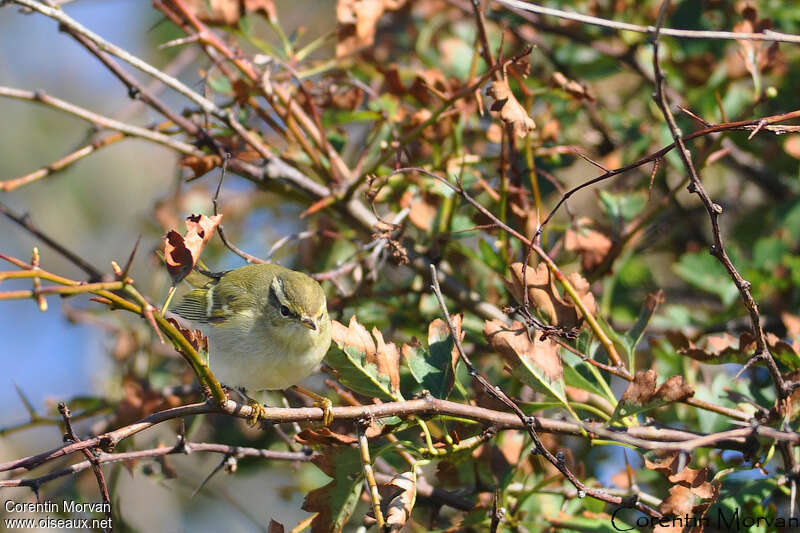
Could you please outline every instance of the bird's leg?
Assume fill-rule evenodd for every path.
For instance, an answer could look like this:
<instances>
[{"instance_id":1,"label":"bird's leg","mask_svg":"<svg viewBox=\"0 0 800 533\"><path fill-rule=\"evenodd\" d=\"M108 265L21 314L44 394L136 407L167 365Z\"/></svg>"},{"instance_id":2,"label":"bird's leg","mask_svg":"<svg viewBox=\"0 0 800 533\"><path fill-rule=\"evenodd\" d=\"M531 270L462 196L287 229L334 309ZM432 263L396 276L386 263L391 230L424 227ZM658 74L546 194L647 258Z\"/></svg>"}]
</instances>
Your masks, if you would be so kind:
<instances>
[{"instance_id":1,"label":"bird's leg","mask_svg":"<svg viewBox=\"0 0 800 533\"><path fill-rule=\"evenodd\" d=\"M261 403L249 396L246 392L244 388L239 388L238 391L247 402L248 406L250 406L253 412L247 420L250 427L254 427L259 421L261 417L265 415L265 411Z\"/></svg>"},{"instance_id":2,"label":"bird's leg","mask_svg":"<svg viewBox=\"0 0 800 533\"><path fill-rule=\"evenodd\" d=\"M332 401L325 397L308 390L302 387L296 385L291 387L291 389L298 393L306 396L314 400L313 406L320 408L323 412L323 423L325 427L330 426L333 420Z\"/></svg>"}]
</instances>

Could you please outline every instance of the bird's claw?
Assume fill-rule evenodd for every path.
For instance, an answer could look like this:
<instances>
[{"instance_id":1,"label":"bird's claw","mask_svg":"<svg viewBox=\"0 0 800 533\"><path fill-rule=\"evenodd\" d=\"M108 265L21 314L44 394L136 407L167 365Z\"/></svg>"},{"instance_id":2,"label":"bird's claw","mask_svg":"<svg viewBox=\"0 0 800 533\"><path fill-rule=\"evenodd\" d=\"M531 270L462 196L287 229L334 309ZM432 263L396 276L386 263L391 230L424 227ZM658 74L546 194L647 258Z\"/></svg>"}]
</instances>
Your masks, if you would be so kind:
<instances>
[{"instance_id":1,"label":"bird's claw","mask_svg":"<svg viewBox=\"0 0 800 533\"><path fill-rule=\"evenodd\" d=\"M324 397L320 397L314 401L313 406L320 408L323 412L323 425L326 427L330 426L333 421L333 405L331 400Z\"/></svg>"},{"instance_id":2,"label":"bird's claw","mask_svg":"<svg viewBox=\"0 0 800 533\"><path fill-rule=\"evenodd\" d=\"M256 426L261 418L265 415L265 411L263 406L255 400L249 398L248 403L252 410L252 414L248 417L247 422L250 427Z\"/></svg>"}]
</instances>

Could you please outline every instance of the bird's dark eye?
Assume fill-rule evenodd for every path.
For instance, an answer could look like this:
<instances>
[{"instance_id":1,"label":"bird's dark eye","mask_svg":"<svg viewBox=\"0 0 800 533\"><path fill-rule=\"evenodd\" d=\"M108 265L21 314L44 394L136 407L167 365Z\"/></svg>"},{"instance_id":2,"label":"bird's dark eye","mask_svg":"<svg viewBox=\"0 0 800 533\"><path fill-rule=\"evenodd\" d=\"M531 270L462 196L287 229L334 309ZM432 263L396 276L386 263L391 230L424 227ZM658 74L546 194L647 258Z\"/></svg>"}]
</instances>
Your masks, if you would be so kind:
<instances>
[{"instance_id":1,"label":"bird's dark eye","mask_svg":"<svg viewBox=\"0 0 800 533\"><path fill-rule=\"evenodd\" d=\"M282 315L282 316L287 317L290 315L290 309L285 305L281 305L280 307L280 311Z\"/></svg>"}]
</instances>

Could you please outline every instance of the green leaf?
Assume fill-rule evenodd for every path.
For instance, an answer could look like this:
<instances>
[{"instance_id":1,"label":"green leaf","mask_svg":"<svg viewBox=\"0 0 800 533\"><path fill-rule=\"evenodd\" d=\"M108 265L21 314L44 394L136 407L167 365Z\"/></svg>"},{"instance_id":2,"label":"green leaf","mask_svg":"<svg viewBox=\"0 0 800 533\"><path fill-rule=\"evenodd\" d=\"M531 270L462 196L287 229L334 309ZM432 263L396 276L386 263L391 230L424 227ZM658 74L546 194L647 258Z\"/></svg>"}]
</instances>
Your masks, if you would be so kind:
<instances>
[{"instance_id":1,"label":"green leaf","mask_svg":"<svg viewBox=\"0 0 800 533\"><path fill-rule=\"evenodd\" d=\"M337 371L337 378L343 385L360 394L395 401L404 400L399 390L399 353L393 343L385 344L379 330L373 328L374 339L353 315L348 328L336 321L332 322L333 338L334 342L326 357L326 362ZM375 361L382 361L385 371L380 371ZM393 385L393 376L396 380Z\"/></svg>"},{"instance_id":2,"label":"green leaf","mask_svg":"<svg viewBox=\"0 0 800 533\"><path fill-rule=\"evenodd\" d=\"M568 362L568 358L575 359L579 358L575 355L564 351L562 361L564 364L564 377L566 385L605 397L604 393L599 386L592 382L586 377L578 371L576 367L589 365L578 359L574 366Z\"/></svg>"},{"instance_id":3,"label":"green leaf","mask_svg":"<svg viewBox=\"0 0 800 533\"><path fill-rule=\"evenodd\" d=\"M419 345L403 345L402 352L406 359L410 371L415 380L436 398L447 399L455 383L455 371L458 360L454 353L454 340L445 322L441 319L436 319L430 323L428 331L428 351ZM452 319L457 331L461 331L461 315L452 315Z\"/></svg>"},{"instance_id":4,"label":"green leaf","mask_svg":"<svg viewBox=\"0 0 800 533\"><path fill-rule=\"evenodd\" d=\"M362 489L362 481L363 473L359 451L355 448L339 446L323 447L323 451L312 459L313 463L332 479L329 483L308 493L301 509L313 513L318 513L312 523L312 532L324 532L339 533L350 517L359 500Z\"/></svg>"},{"instance_id":5,"label":"green leaf","mask_svg":"<svg viewBox=\"0 0 800 533\"><path fill-rule=\"evenodd\" d=\"M762 238L757 240L753 248L753 264L758 268L769 270L775 269L781 262L782 257L789 252L789 248L787 244L781 240L775 237Z\"/></svg>"},{"instance_id":6,"label":"green leaf","mask_svg":"<svg viewBox=\"0 0 800 533\"><path fill-rule=\"evenodd\" d=\"M337 344L328 353L325 360L333 368L337 371L337 379L345 386L358 393L366 396L379 397L383 399L394 400L396 399L389 387L389 378L378 373L376 365L366 362L366 354L352 347Z\"/></svg>"},{"instance_id":7,"label":"green leaf","mask_svg":"<svg viewBox=\"0 0 800 533\"><path fill-rule=\"evenodd\" d=\"M660 290L658 292L648 295L633 326L626 332L623 338L627 346L629 353L629 364L628 369L630 373L635 373L635 350L641 340L648 325L651 319L658 307L664 300L664 292Z\"/></svg>"},{"instance_id":8,"label":"green leaf","mask_svg":"<svg viewBox=\"0 0 800 533\"><path fill-rule=\"evenodd\" d=\"M601 206L606 215L615 222L626 222L631 220L642 211L646 204L647 200L644 193L632 193L616 194L605 191L600 191L600 196Z\"/></svg>"},{"instance_id":9,"label":"green leaf","mask_svg":"<svg viewBox=\"0 0 800 533\"><path fill-rule=\"evenodd\" d=\"M699 252L692 252L683 254L678 263L673 267L676 274L690 284L704 291L718 296L725 306L731 305L739 296L738 290L725 269L714 257L707 253Z\"/></svg>"},{"instance_id":10,"label":"green leaf","mask_svg":"<svg viewBox=\"0 0 800 533\"><path fill-rule=\"evenodd\" d=\"M501 274L505 274L505 263L501 257L492 247L489 243L482 239L478 240L478 247L481 253L481 257L484 263L497 273Z\"/></svg>"}]
</instances>

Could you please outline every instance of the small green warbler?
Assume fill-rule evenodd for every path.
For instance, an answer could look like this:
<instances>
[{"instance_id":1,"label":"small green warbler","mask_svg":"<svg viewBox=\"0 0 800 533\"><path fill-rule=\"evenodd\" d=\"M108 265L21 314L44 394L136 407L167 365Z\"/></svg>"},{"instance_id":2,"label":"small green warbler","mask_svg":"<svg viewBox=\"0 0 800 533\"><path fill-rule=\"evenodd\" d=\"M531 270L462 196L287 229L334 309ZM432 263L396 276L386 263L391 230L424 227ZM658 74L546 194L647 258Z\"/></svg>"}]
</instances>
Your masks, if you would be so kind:
<instances>
[{"instance_id":1,"label":"small green warbler","mask_svg":"<svg viewBox=\"0 0 800 533\"><path fill-rule=\"evenodd\" d=\"M284 389L293 386L308 376L324 357L331 343L331 329L324 291L318 282L305 274L274 264L253 264L210 276L205 284L190 291L171 311L190 322L208 336L211 350L210 366L217 378L225 385L251 391ZM330 401L314 394L310 394L325 411L326 424L330 422ZM260 405L251 401L255 411L253 424L261 413Z\"/></svg>"}]
</instances>

